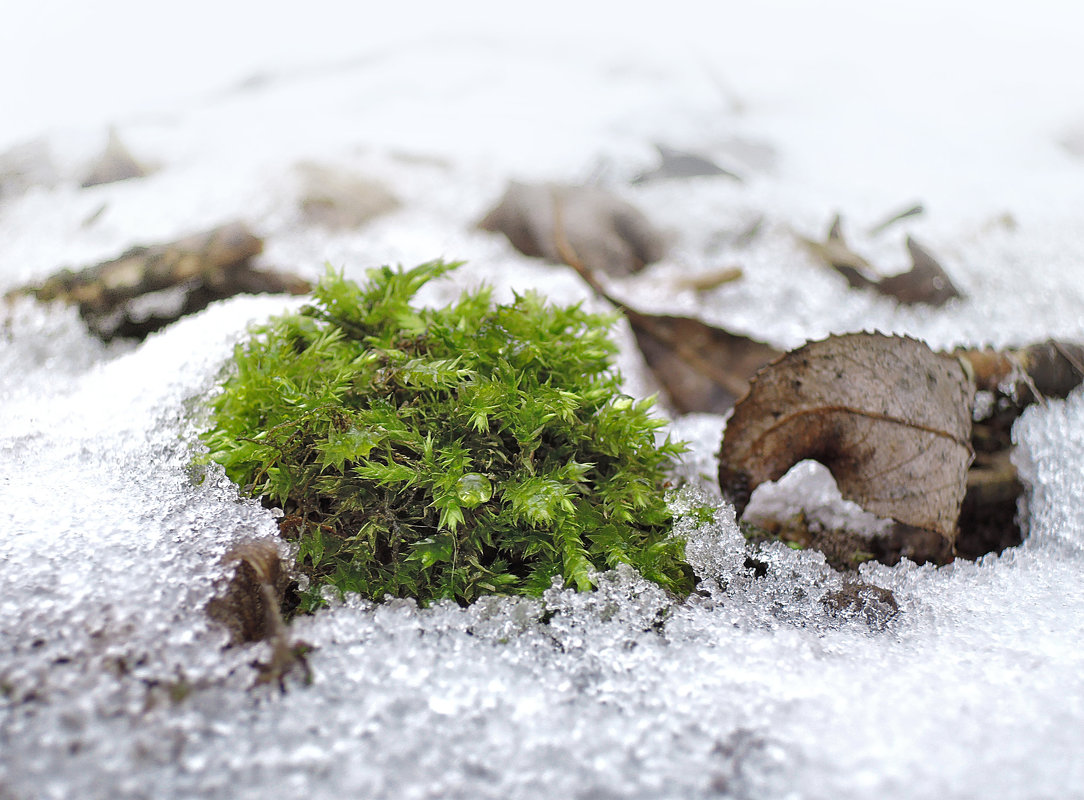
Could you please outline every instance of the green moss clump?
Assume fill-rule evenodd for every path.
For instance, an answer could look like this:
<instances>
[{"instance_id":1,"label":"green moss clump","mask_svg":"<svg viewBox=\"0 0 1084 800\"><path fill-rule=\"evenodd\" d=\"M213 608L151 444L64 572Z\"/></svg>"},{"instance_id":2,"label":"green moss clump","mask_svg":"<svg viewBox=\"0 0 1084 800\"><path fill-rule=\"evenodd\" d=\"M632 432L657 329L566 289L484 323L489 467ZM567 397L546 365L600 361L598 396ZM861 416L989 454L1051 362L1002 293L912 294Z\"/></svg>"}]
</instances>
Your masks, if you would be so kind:
<instances>
[{"instance_id":1,"label":"green moss clump","mask_svg":"<svg viewBox=\"0 0 1084 800\"><path fill-rule=\"evenodd\" d=\"M410 302L421 285L459 265L433 261L410 270L374 269L363 286L330 271L315 290L315 304L256 328L252 339L236 349L234 370L213 402L212 428L203 436L212 457L245 490L283 507L282 532L299 540L299 565L313 579L302 600L305 608L319 606L323 584L379 600L386 595L415 597L423 602L449 597L465 604L484 594L541 594L557 575L580 590L592 588L591 572L625 563L678 595L688 594L695 579L683 556L684 543L670 535L672 520L661 490L665 468L684 447L669 440L656 447L655 432L663 423L649 415L653 400L634 401L621 394L612 361L616 348L607 335L615 318L547 304L536 294L517 296L512 304L493 306L488 289L465 294L452 306L434 309L415 309Z\"/></svg>"}]
</instances>

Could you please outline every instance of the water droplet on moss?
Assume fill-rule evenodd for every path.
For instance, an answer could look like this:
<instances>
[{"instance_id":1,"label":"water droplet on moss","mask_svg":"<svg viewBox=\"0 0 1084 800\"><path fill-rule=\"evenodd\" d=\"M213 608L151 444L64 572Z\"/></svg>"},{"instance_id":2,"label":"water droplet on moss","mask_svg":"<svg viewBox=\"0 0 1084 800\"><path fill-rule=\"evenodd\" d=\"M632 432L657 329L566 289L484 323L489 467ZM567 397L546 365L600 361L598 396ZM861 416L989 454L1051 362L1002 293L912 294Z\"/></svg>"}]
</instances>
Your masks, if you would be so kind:
<instances>
[{"instance_id":1,"label":"water droplet on moss","mask_svg":"<svg viewBox=\"0 0 1084 800\"><path fill-rule=\"evenodd\" d=\"M461 503L467 507L472 508L488 501L492 496L492 484L486 476L478 473L467 473L460 478L456 485L456 492Z\"/></svg>"}]
</instances>

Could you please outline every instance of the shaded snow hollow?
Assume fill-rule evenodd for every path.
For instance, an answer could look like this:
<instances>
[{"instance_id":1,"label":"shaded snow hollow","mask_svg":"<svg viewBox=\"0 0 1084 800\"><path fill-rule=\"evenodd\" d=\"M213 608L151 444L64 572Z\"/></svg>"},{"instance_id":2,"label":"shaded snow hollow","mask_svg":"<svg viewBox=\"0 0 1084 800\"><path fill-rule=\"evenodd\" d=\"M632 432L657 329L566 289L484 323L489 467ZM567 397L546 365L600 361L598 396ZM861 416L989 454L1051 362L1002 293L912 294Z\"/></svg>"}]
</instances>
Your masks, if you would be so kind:
<instances>
[{"instance_id":1,"label":"shaded snow hollow","mask_svg":"<svg viewBox=\"0 0 1084 800\"><path fill-rule=\"evenodd\" d=\"M488 598L469 608L349 601L293 624L294 635L313 645L313 685L251 688L265 645L226 649L226 635L203 614L232 544L276 535L274 514L244 500L216 468L203 475L191 465L207 399L244 326L299 302L264 296L224 301L136 345L98 345L71 311L21 302L0 312L0 798L274 797L465 798L1071 797L1084 785L1084 394L1030 409L1015 426L1015 461L1028 488L1025 544L1000 556L943 568L866 565L861 578L894 592L900 611L834 612L822 601L843 583L818 554L771 546L758 555L768 572L756 578L730 509L706 483L674 498L678 510L705 501L718 507L712 524L678 523L702 581L699 593L679 604L627 571L605 574L590 595L554 589L539 601ZM470 260L453 280L426 288L431 303L486 280L502 295L534 285L561 303L588 297L570 271L521 258L502 240L471 228L508 179L603 180L670 231L671 256L642 275L613 282L616 293L652 309L694 314L787 347L834 332L875 328L922 337L934 346L1028 343L1052 336L1084 341L1084 162L1056 142L1084 120L1084 107L1061 109L1084 65L1066 24L1049 24L1049 42L994 6L987 17L950 13L930 27L922 17L892 20L906 47L870 19L848 62L815 60L840 35L830 20L802 19L778 43L769 37L780 2L735 20L732 47L714 50L706 33L687 54L678 42L590 47L560 27L523 42L496 28L474 41L427 40L321 68L274 75L236 91L174 101L169 115L129 115L117 121L130 147L162 168L143 180L78 191L78 163L105 140L102 127L43 130L55 157L55 181L0 200L0 289L239 216L268 238L264 262L317 276L325 259L359 277L368 266L443 256ZM903 268L902 233L909 230L939 256L968 299L932 312L854 291L808 259L791 234L819 235L837 209L852 223L854 242L885 268ZM316 157L386 180L403 206L357 233L333 233L305 226L296 211L290 165ZM630 188L627 179L653 165L654 141L704 151L745 176L744 184L714 178ZM700 414L676 420L672 432L693 444L682 472L710 475L724 419ZM800 466L768 502L809 502L827 514L847 512L822 471ZM673 280L737 262L747 270L744 280L698 297ZM864 227L917 199L929 212L881 238L862 237ZM652 388L625 331L622 367L635 394ZM1035 63L994 58L1015 35L1035 46ZM943 47L966 31L973 58L950 63ZM934 63L907 73L917 34ZM736 235L763 215L761 236L743 245ZM858 13L868 4L832 3L833 14Z\"/></svg>"}]
</instances>

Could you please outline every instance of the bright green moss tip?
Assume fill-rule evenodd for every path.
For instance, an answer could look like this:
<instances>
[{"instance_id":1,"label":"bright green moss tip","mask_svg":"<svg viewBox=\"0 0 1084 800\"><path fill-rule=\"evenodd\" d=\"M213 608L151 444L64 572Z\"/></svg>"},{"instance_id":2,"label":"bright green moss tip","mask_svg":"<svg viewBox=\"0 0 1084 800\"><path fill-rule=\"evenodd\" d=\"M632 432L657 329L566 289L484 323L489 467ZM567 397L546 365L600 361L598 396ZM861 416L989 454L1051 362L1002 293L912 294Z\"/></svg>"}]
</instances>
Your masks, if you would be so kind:
<instances>
[{"instance_id":1,"label":"bright green moss tip","mask_svg":"<svg viewBox=\"0 0 1084 800\"><path fill-rule=\"evenodd\" d=\"M493 305L488 290L465 294L453 306L415 309L410 302L422 284L459 266L435 261L410 270L374 269L362 286L330 270L315 291L315 304L256 328L250 341L236 348L233 369L213 403L212 427L202 438L233 482L283 508L282 534L299 542L299 568L312 579L302 603L309 608L320 604L320 587L330 585L378 600L386 595L470 602L482 594L541 594L556 575L582 591L592 587L591 572L626 564L678 595L688 594L695 580L683 557L684 542L671 536L671 520L661 487L668 464L684 448L669 440L657 447L655 433L663 423L650 415L653 400L635 402L620 393L609 332L615 318L587 313L578 306L558 307L529 292L508 305Z\"/></svg>"}]
</instances>

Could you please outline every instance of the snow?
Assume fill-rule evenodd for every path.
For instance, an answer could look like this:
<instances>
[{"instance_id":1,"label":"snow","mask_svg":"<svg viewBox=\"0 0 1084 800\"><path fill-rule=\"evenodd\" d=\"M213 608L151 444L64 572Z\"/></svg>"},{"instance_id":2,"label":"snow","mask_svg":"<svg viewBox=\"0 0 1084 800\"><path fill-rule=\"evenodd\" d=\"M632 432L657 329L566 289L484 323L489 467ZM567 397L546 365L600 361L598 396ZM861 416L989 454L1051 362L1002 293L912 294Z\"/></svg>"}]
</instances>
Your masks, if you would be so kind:
<instances>
[{"instance_id":1,"label":"snow","mask_svg":"<svg viewBox=\"0 0 1084 800\"><path fill-rule=\"evenodd\" d=\"M702 591L680 604L628 572L606 574L592 595L553 589L540 601L488 599L469 608L349 601L294 624L293 635L313 645L311 687L290 677L287 692L252 685L266 645L230 648L203 608L227 570L221 558L239 540L276 537L274 515L238 497L220 472L193 466L206 399L245 325L298 304L289 298L249 297L222 302L135 345L96 343L72 311L20 301L0 313L0 797L584 797L1072 797L1084 786L1084 394L1031 408L1015 426L1015 461L1027 486L1028 539L1016 550L944 568L866 565L860 579L892 591L900 608L833 609L824 599L844 585L819 554L770 546L757 555L768 572L756 578L730 509L705 482L674 501L717 505L715 522L687 532ZM470 261L452 285L431 287L432 301L486 280L503 296L535 285L560 302L589 297L569 270L528 260L473 225L510 180L601 180L669 231L671 255L639 276L612 281L614 292L645 308L696 315L787 348L830 333L873 328L915 335L936 346L1025 344L1053 336L1084 342L1084 160L1065 145L1084 130L1084 54L1077 42L1084 11L1069 3L910 3L904 8L854 2L638 6L548 4L528 17L493 2L349 11L320 3L301 20L258 4L186 3L159 19L123 0L84 6L57 0L2 12L0 105L0 150L37 138L52 155L26 190L0 196L0 290L238 217L267 239L263 263L318 276L326 260L358 276L369 266L444 256ZM888 271L906 267L902 234L909 231L941 259L967 297L936 312L853 291L808 258L793 235L820 236L838 210L853 244ZM386 182L403 206L354 233L307 228L297 209L295 163L334 163ZM630 187L627 179L654 166L653 141L708 154L746 180L704 179ZM148 178L81 190L76 186L112 124L138 157L161 168ZM724 419L700 414L674 421L674 433L694 443L682 472L710 476ZM826 516L847 512L820 471L803 466L761 504L808 496ZM738 263L745 279L701 295L674 287L676 278ZM878 238L863 232L914 201L928 211ZM625 334L622 367L637 393L652 385ZM743 246L734 237L761 216L762 234Z\"/></svg>"}]
</instances>

